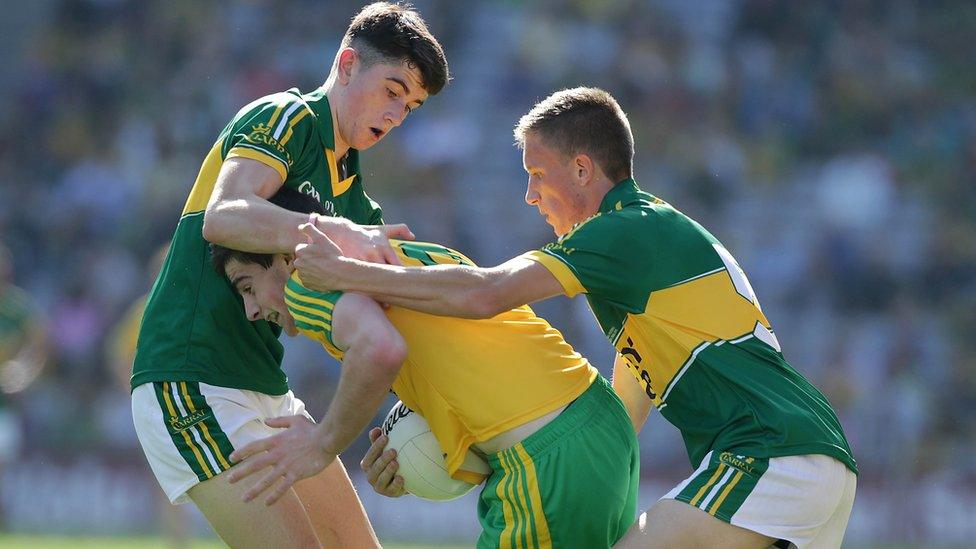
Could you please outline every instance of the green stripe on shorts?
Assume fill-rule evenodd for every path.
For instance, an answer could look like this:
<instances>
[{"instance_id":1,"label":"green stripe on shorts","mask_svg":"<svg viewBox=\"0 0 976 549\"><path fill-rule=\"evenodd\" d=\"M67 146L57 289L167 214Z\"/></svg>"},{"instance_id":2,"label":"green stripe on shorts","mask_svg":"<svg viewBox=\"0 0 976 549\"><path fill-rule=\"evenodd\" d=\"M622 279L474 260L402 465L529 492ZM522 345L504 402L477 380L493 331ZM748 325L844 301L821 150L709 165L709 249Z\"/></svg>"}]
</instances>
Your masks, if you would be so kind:
<instances>
[{"instance_id":1,"label":"green stripe on shorts","mask_svg":"<svg viewBox=\"0 0 976 549\"><path fill-rule=\"evenodd\" d=\"M221 471L228 469L231 465L229 456L235 449L217 421L215 416L204 395L200 391L198 382L184 382L192 405L198 410L203 410L206 415L200 426L208 435L207 441L215 451L221 463Z\"/></svg>"},{"instance_id":2,"label":"green stripe on shorts","mask_svg":"<svg viewBox=\"0 0 976 549\"><path fill-rule=\"evenodd\" d=\"M182 428L183 424L171 391L171 382L153 382L152 384L164 418L165 427L170 435L175 447L196 476L202 481L209 479L213 476L210 466L192 437Z\"/></svg>"},{"instance_id":3,"label":"green stripe on shorts","mask_svg":"<svg viewBox=\"0 0 976 549\"><path fill-rule=\"evenodd\" d=\"M639 462L635 432L625 409L605 379L598 377L589 388L548 424L515 446L486 457L492 470L479 499L478 514L483 531L478 540L478 548L511 548L556 547L562 549L611 547L635 521Z\"/></svg>"},{"instance_id":4,"label":"green stripe on shorts","mask_svg":"<svg viewBox=\"0 0 976 549\"><path fill-rule=\"evenodd\" d=\"M726 522L730 522L732 517L752 492L770 464L767 458L755 458L732 453L728 451L710 453L708 466L694 477L689 484L674 498L697 507Z\"/></svg>"}]
</instances>

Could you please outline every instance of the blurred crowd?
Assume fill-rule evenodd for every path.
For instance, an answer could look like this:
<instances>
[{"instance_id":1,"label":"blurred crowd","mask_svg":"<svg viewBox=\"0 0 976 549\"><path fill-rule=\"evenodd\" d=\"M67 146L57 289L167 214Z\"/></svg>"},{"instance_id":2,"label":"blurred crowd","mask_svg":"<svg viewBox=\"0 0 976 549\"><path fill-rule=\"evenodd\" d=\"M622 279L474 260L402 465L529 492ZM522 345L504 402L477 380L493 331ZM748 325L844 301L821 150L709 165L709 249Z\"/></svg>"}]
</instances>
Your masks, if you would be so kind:
<instances>
[{"instance_id":1,"label":"blurred crowd","mask_svg":"<svg viewBox=\"0 0 976 549\"><path fill-rule=\"evenodd\" d=\"M694 217L727 245L748 274L790 362L825 391L841 417L866 482L911 485L932 477L976 481L976 293L976 73L969 53L976 30L976 4L912 1L793 2L720 0L478 2L416 1L417 6L445 47L455 80L363 158L368 192L384 206L386 221L407 222L419 238L456 246L480 263L491 264L551 240L551 232L522 201L525 179L510 128L535 102L556 89L588 83L611 91L628 114L636 137L636 177L641 186ZM0 87L0 239L10 251L10 277L0 277L0 304L19 286L31 315L46 333L45 367L33 382L7 387L0 404L21 428L17 455L67 461L81 455L118 462L143 460L131 426L124 369L113 346L125 313L152 285L152 256L170 237L201 161L221 129L242 105L262 95L296 86L307 92L324 82L343 31L361 2L308 0L223 2L106 0L41 0L5 17ZM297 394L321 415L339 374L325 354L306 342L288 341L285 365ZM562 299L539 307L606 374L613 354L581 302ZM665 475L676 483L689 469L679 437L661 421L642 438L645 476Z\"/></svg>"}]
</instances>

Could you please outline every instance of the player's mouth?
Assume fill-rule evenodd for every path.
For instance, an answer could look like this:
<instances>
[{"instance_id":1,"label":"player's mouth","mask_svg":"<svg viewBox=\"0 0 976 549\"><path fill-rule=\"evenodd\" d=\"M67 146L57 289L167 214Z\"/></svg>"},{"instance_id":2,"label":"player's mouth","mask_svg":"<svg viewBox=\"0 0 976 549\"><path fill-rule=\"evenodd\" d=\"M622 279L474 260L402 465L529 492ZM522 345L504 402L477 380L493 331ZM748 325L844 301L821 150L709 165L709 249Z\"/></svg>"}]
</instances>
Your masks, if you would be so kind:
<instances>
[{"instance_id":1,"label":"player's mouth","mask_svg":"<svg viewBox=\"0 0 976 549\"><path fill-rule=\"evenodd\" d=\"M267 315L266 316L266 321L276 324L280 325L279 318L279 313L277 312L272 312Z\"/></svg>"},{"instance_id":2,"label":"player's mouth","mask_svg":"<svg viewBox=\"0 0 976 549\"><path fill-rule=\"evenodd\" d=\"M380 129L374 127L370 127L370 130L373 136L374 140L374 141L378 142L383 136L386 132Z\"/></svg>"}]
</instances>

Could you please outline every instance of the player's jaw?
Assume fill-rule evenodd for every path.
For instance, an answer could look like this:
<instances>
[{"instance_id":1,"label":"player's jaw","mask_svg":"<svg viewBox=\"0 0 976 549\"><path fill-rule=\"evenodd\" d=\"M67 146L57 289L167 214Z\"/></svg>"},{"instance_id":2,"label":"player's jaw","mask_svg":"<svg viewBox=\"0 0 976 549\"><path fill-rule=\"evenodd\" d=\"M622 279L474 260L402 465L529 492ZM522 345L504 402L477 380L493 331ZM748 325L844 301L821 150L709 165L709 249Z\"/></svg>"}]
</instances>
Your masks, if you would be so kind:
<instances>
[{"instance_id":1,"label":"player's jaw","mask_svg":"<svg viewBox=\"0 0 976 549\"><path fill-rule=\"evenodd\" d=\"M404 63L389 63L379 62L357 72L355 77L351 78L343 96L343 102L341 106L345 120L341 121L339 131L351 147L360 150L366 149L376 144L404 121L411 111L418 108L429 96L422 86L419 70Z\"/></svg>"},{"instance_id":2,"label":"player's jaw","mask_svg":"<svg viewBox=\"0 0 976 549\"><path fill-rule=\"evenodd\" d=\"M292 271L290 259L286 259L284 255L276 255L271 265L267 268L256 263L244 263L233 259L228 261L225 269L228 277L243 300L245 313L250 321L264 320L278 325L291 337L299 334L296 325L284 302L284 288Z\"/></svg>"}]
</instances>

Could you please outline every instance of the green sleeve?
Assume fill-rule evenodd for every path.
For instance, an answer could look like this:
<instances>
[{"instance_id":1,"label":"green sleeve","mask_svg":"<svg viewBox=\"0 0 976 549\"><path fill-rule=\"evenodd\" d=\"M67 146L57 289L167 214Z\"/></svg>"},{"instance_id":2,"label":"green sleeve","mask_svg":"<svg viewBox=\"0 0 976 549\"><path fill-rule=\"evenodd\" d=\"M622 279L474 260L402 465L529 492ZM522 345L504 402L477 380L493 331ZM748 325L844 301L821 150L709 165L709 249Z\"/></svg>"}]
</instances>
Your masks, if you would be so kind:
<instances>
[{"instance_id":1,"label":"green sleeve","mask_svg":"<svg viewBox=\"0 0 976 549\"><path fill-rule=\"evenodd\" d=\"M222 151L224 159L242 157L260 161L278 171L284 181L295 165L304 161L304 157L315 149L308 145L316 139L313 114L300 96L288 91L263 98L245 107L230 124L223 141Z\"/></svg>"},{"instance_id":2,"label":"green sleeve","mask_svg":"<svg viewBox=\"0 0 976 549\"><path fill-rule=\"evenodd\" d=\"M555 242L530 255L549 269L561 282L568 295L586 293L593 297L613 302L635 312L642 312L649 290L647 281L653 278L653 274L657 244L646 223L637 222L629 216L614 212L597 215L582 223Z\"/></svg>"}]
</instances>

